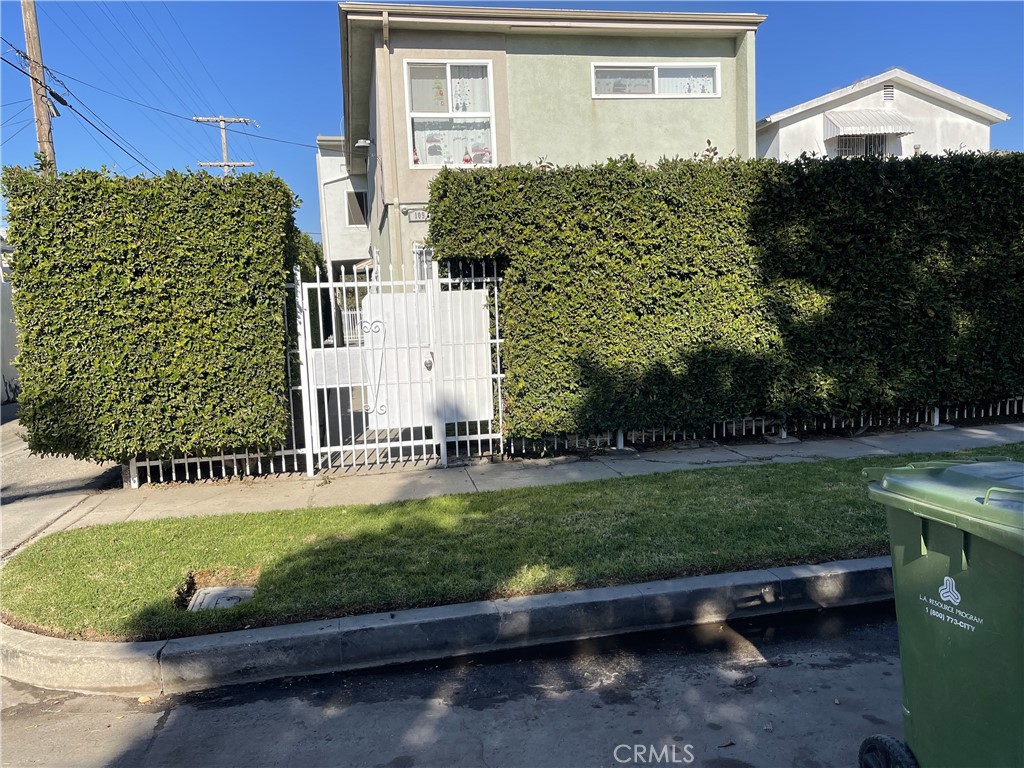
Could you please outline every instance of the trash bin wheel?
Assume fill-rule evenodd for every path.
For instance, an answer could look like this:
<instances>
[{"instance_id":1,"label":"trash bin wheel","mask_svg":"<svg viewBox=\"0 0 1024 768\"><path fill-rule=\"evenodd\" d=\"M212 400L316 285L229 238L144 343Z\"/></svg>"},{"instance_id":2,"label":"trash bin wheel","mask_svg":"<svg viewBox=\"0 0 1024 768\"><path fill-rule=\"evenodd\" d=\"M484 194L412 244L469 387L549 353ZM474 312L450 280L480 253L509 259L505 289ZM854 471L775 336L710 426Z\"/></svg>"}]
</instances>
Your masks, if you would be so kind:
<instances>
[{"instance_id":1,"label":"trash bin wheel","mask_svg":"<svg viewBox=\"0 0 1024 768\"><path fill-rule=\"evenodd\" d=\"M859 751L859 768L919 768L917 761L909 749L902 741L889 736L881 735L876 735L867 738L863 741Z\"/></svg>"}]
</instances>

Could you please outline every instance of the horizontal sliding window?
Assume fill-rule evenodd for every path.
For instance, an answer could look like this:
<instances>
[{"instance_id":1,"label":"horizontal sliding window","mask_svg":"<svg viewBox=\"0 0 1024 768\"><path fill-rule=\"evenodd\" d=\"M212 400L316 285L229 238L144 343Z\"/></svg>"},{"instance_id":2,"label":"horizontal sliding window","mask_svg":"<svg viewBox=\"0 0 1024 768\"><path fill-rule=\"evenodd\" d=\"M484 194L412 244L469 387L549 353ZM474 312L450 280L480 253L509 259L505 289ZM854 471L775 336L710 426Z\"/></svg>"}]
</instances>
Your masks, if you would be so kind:
<instances>
[{"instance_id":1,"label":"horizontal sliding window","mask_svg":"<svg viewBox=\"0 0 1024 768\"><path fill-rule=\"evenodd\" d=\"M593 98L704 98L720 96L719 65L662 64L638 65L604 64L593 64Z\"/></svg>"}]
</instances>

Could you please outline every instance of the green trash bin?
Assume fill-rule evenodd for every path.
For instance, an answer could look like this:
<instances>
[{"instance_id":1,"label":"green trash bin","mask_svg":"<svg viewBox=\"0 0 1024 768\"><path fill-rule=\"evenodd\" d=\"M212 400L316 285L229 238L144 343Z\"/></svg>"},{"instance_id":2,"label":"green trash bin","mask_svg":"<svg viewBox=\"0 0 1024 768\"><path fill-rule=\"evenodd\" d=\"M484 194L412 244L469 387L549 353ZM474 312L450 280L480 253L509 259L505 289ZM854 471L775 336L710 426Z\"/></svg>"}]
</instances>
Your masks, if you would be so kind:
<instances>
[{"instance_id":1,"label":"green trash bin","mask_svg":"<svg viewBox=\"0 0 1024 768\"><path fill-rule=\"evenodd\" d=\"M898 468L864 469L870 498L885 505L889 527L903 684L904 744L890 737L871 737L861 746L861 766L919 766L923 768L1024 766L1024 464L1000 459L971 462L926 462Z\"/></svg>"}]
</instances>

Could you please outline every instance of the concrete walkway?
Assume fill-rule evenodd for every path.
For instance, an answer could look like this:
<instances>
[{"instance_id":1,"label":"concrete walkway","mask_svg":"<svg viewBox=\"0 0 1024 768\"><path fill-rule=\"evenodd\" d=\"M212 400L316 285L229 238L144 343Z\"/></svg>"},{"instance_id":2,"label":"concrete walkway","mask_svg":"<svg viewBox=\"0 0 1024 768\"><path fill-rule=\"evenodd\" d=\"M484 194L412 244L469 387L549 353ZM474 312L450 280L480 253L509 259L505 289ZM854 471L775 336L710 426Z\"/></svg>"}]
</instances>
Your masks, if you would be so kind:
<instances>
[{"instance_id":1,"label":"concrete walkway","mask_svg":"<svg viewBox=\"0 0 1024 768\"><path fill-rule=\"evenodd\" d=\"M8 420L0 429L2 452L2 521L0 525L0 551L6 557L34 538L60 530L121 521L289 509L311 506L376 503L480 491L488 491L716 467L838 459L966 449L1024 441L1024 422L935 431L918 430L864 435L852 438L811 438L793 444L771 444L759 438L726 446L705 441L625 456L566 457L470 463L445 469L415 465L356 472L329 472L310 478L302 474L145 486L138 490L121 489L119 467L29 454L16 420Z\"/></svg>"}]
</instances>

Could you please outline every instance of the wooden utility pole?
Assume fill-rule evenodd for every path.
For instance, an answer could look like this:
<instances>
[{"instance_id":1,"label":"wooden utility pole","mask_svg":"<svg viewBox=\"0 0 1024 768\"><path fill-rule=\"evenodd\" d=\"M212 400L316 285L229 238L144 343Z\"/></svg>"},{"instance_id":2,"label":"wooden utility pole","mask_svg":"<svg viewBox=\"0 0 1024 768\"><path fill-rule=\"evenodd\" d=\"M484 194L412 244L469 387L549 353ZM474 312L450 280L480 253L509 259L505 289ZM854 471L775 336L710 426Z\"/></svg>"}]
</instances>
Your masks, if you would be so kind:
<instances>
[{"instance_id":1,"label":"wooden utility pole","mask_svg":"<svg viewBox=\"0 0 1024 768\"><path fill-rule=\"evenodd\" d=\"M55 173L56 167L51 121L51 115L55 110L47 95L39 34L34 0L21 0L22 13L32 91L32 98L39 150L46 164L45 172L51 174Z\"/></svg>"},{"instance_id":2,"label":"wooden utility pole","mask_svg":"<svg viewBox=\"0 0 1024 768\"><path fill-rule=\"evenodd\" d=\"M230 118L222 116L214 117L200 117L194 116L193 121L201 123L218 122L220 127L222 143L222 154L223 158L221 162L198 162L199 167L222 167L225 176L230 175L231 168L240 167L252 167L254 162L232 162L228 160L228 151L226 131L226 123L241 123L248 124L252 122L250 118L239 118L241 117Z\"/></svg>"}]
</instances>

